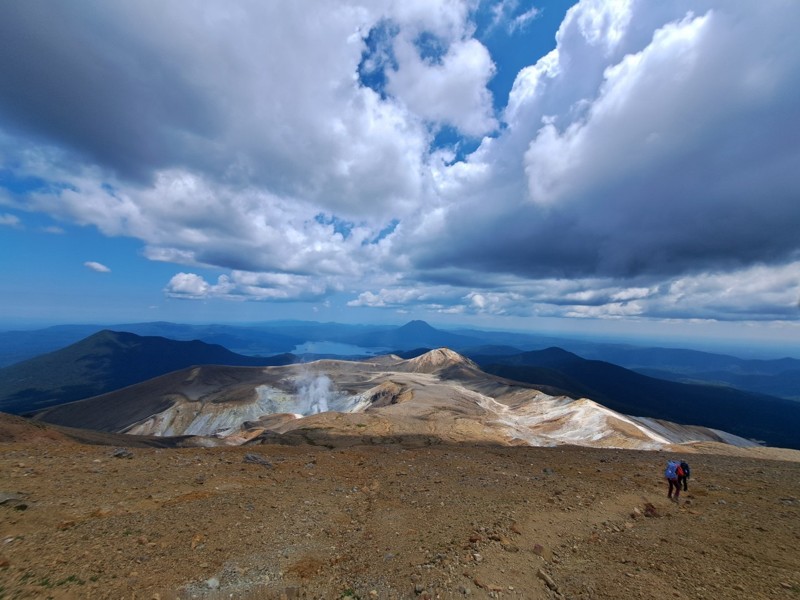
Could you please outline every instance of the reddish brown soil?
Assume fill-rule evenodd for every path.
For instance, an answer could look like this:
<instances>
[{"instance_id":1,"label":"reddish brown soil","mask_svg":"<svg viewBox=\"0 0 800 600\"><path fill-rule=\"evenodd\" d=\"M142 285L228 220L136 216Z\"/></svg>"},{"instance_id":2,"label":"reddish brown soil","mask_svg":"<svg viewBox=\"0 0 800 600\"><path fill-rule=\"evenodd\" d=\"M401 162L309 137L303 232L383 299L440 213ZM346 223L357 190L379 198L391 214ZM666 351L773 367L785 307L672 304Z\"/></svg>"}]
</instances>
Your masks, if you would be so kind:
<instances>
[{"instance_id":1,"label":"reddish brown soil","mask_svg":"<svg viewBox=\"0 0 800 600\"><path fill-rule=\"evenodd\" d=\"M717 599L800 598L800 463L692 453L693 478L679 505L669 502L661 475L668 453L598 449L388 445L341 448L266 446L199 449L131 448L132 458L114 458L114 447L81 445L47 436L0 445L0 598L487 598L571 599L674 598Z\"/></svg>"}]
</instances>

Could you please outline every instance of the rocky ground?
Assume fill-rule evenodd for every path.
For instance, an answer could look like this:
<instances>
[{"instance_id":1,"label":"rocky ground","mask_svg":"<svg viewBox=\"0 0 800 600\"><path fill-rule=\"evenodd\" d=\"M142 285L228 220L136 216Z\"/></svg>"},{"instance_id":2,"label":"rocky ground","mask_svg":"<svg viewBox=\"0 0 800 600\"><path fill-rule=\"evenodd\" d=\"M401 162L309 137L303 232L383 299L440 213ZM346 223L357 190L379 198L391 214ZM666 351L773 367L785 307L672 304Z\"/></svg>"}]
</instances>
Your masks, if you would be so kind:
<instances>
[{"instance_id":1,"label":"rocky ground","mask_svg":"<svg viewBox=\"0 0 800 600\"><path fill-rule=\"evenodd\" d=\"M689 454L694 476L679 505L668 501L661 473L669 453L570 447L542 448L401 443L337 448L266 445L243 447L165 449L84 445L50 435L6 437L0 445L0 598L365 598L524 598L535 599L674 598L715 599L800 598L800 462L708 454Z\"/></svg>"}]
</instances>

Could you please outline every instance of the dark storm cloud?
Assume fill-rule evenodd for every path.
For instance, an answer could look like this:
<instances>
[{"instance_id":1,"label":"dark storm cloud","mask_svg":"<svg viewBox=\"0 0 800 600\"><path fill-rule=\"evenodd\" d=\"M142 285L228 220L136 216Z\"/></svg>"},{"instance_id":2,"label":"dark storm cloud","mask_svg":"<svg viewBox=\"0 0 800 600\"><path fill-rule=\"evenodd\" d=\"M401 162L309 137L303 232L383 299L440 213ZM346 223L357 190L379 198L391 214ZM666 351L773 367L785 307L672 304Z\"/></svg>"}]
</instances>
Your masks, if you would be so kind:
<instances>
[{"instance_id":1,"label":"dark storm cloud","mask_svg":"<svg viewBox=\"0 0 800 600\"><path fill-rule=\"evenodd\" d=\"M205 100L170 53L147 42L145 32L153 25L145 13L126 15L133 20L122 18L113 4L84 2L14 2L4 6L0 27L3 50L0 55L0 123L4 128L34 135L46 141L77 150L95 162L112 168L124 176L140 178L147 176L151 170L181 163L188 156L201 157L202 142L219 132L214 108Z\"/></svg>"}]
</instances>

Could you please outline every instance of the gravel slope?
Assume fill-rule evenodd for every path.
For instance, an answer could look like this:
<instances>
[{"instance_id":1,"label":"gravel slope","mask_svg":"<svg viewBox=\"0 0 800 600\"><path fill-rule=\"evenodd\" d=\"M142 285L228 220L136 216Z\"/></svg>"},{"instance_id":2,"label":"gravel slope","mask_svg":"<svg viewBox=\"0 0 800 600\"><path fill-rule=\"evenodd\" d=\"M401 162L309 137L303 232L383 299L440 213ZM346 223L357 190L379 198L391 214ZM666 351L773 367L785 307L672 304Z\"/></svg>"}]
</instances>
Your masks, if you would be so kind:
<instances>
[{"instance_id":1,"label":"gravel slope","mask_svg":"<svg viewBox=\"0 0 800 600\"><path fill-rule=\"evenodd\" d=\"M587 599L646 598L747 599L800 597L800 462L714 454L690 454L693 477L680 505L669 502L661 475L668 453L569 447L547 448L422 444L411 438L402 443L329 449L315 446L274 446L162 449L89 446L44 436L27 442L24 435L5 435L0 446L0 598L469 598ZM694 449L714 453L716 445Z\"/></svg>"}]
</instances>

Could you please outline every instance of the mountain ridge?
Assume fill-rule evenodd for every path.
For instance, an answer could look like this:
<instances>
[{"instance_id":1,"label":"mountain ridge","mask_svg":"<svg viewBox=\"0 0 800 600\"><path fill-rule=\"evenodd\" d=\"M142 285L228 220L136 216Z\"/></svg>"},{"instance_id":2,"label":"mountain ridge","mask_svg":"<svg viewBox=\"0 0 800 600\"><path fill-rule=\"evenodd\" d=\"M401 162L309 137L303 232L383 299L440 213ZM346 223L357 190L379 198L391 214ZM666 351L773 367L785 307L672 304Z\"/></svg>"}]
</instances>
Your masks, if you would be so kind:
<instances>
[{"instance_id":1,"label":"mountain ridge","mask_svg":"<svg viewBox=\"0 0 800 600\"><path fill-rule=\"evenodd\" d=\"M196 364L266 365L271 364L284 364L293 360L291 354L267 358L238 355L221 346L198 341L178 341L156 336L140 336L131 333L103 330L64 348L0 369L0 412L24 413L54 405L93 396L138 383L169 372Z\"/></svg>"},{"instance_id":2,"label":"mountain ridge","mask_svg":"<svg viewBox=\"0 0 800 600\"><path fill-rule=\"evenodd\" d=\"M796 432L800 426L800 404L790 400L718 386L680 383L652 378L604 361L588 360L561 349L549 349L506 356L469 356L485 371L508 378L533 384L554 386L573 397L586 396L622 413L706 426L727 431L746 438L766 441L768 445L792 448L800 448Z\"/></svg>"},{"instance_id":3,"label":"mountain ridge","mask_svg":"<svg viewBox=\"0 0 800 600\"><path fill-rule=\"evenodd\" d=\"M271 321L249 324L226 325L222 324L194 325L158 321L109 326L91 325L61 325L38 330L0 332L0 368L59 349L103 329L126 331L145 336L160 336L183 341L195 339L221 345L238 354L253 356L268 356L290 352L308 342L333 342L368 347L382 351L406 351L421 347L432 348L446 346L465 354L490 354L507 355L557 346L589 360L602 360L648 375L675 381L721 385L800 401L800 362L797 358L765 359L746 359L730 355L690 349L655 347L637 344L575 338L560 338L545 334L464 329L440 330L423 321L416 323L412 321L399 326L379 325L348 325L331 322L297 321ZM412 334L416 326L427 332L424 340ZM375 340L376 334L384 339Z\"/></svg>"},{"instance_id":4,"label":"mountain ridge","mask_svg":"<svg viewBox=\"0 0 800 600\"><path fill-rule=\"evenodd\" d=\"M572 444L608 447L656 449L690 441L723 441L745 447L754 443L696 426L688 428L677 424L659 425L604 407L593 400L551 396L533 386L509 380L481 371L477 364L451 350L442 347L410 359L388 356L362 361L321 360L307 363L265 367L228 367L216 365L186 368L118 391L45 409L36 413L36 419L59 425L141 435L201 435L236 444L265 438L274 441L276 433L291 439L301 434L301 440L343 438L362 439L422 435L450 442L539 445Z\"/></svg>"}]
</instances>

